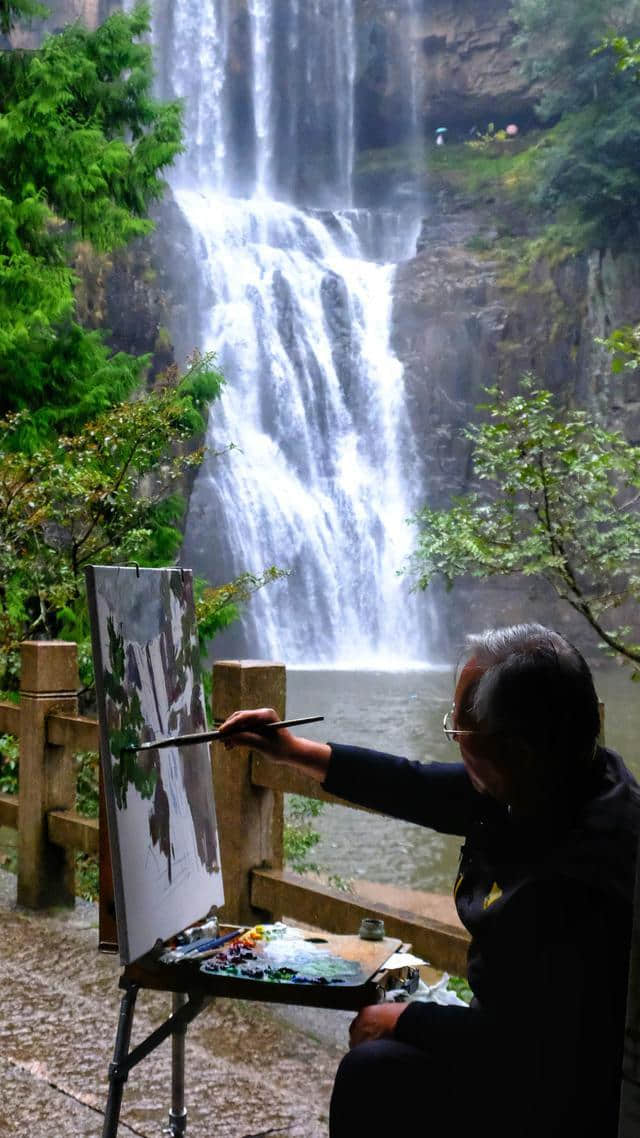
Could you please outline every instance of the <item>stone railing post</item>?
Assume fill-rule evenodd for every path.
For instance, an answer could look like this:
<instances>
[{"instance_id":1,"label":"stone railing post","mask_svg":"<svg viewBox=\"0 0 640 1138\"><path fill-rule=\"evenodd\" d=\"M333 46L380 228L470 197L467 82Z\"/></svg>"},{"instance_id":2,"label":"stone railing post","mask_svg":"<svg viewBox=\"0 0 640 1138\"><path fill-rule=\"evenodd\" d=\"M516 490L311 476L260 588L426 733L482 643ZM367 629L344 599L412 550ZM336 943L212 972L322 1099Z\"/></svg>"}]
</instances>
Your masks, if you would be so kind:
<instances>
[{"instance_id":1,"label":"stone railing post","mask_svg":"<svg viewBox=\"0 0 640 1138\"><path fill-rule=\"evenodd\" d=\"M277 917L252 908L250 894L251 870L256 867L282 868L283 814L283 797L281 793L253 786L251 780L251 750L238 748L228 752L221 744L213 743L213 771L217 817L219 826L225 901L223 917L226 922L242 924ZM283 664L257 661L221 661L215 663L213 669L213 720L220 721L234 710L266 706L273 707L281 718L285 715L286 687L286 670Z\"/></svg>"},{"instance_id":2,"label":"stone railing post","mask_svg":"<svg viewBox=\"0 0 640 1138\"><path fill-rule=\"evenodd\" d=\"M72 757L66 748L48 745L46 735L46 719L53 710L76 715L78 682L77 645L71 642L32 641L21 644L19 762L18 903L33 908L74 904L74 854L50 843L47 830L48 811L71 809L75 803L75 781Z\"/></svg>"}]
</instances>

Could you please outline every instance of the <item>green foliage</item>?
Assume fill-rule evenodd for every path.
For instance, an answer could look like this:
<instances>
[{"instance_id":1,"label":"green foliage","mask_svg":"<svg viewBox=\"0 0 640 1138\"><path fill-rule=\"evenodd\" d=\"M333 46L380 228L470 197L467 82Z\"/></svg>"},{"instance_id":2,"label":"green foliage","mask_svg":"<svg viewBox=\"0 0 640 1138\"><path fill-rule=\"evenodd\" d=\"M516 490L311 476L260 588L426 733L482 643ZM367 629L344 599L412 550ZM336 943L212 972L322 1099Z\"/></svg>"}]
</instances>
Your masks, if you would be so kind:
<instances>
[{"instance_id":1,"label":"green foliage","mask_svg":"<svg viewBox=\"0 0 640 1138\"><path fill-rule=\"evenodd\" d=\"M429 177L436 183L443 182L468 193L478 193L488 189L503 191L505 195L520 201L525 204L538 179L538 165L542 152L547 144L547 135L537 130L515 139L508 139L503 142L493 139L485 144L475 140L459 144L451 143L434 151L429 158Z\"/></svg>"},{"instance_id":2,"label":"green foliage","mask_svg":"<svg viewBox=\"0 0 640 1138\"><path fill-rule=\"evenodd\" d=\"M195 358L186 377L170 372L163 385L143 398L113 406L74 435L45 440L31 454L14 449L16 433L20 430L26 413L0 419L0 673L4 673L3 687L13 687L18 642L23 638L64 636L86 644L88 636L83 567L91 563L117 563L164 564L180 543L180 534L173 523L182 513L182 504L174 489L178 478L202 460L202 449L179 455L174 452L191 439L195 427L203 428L201 412L207 398L218 396L222 382L209 357ZM89 664L88 650L82 659Z\"/></svg>"},{"instance_id":3,"label":"green foliage","mask_svg":"<svg viewBox=\"0 0 640 1138\"><path fill-rule=\"evenodd\" d=\"M485 132L476 131L474 138L465 144L472 149L479 150L485 150L492 147L495 142L501 143L508 142L509 138L505 128L500 128L496 130L495 124L492 122L488 124Z\"/></svg>"},{"instance_id":4,"label":"green foliage","mask_svg":"<svg viewBox=\"0 0 640 1138\"><path fill-rule=\"evenodd\" d=\"M15 736L5 734L0 736L0 793L18 794L19 743Z\"/></svg>"},{"instance_id":5,"label":"green foliage","mask_svg":"<svg viewBox=\"0 0 640 1138\"><path fill-rule=\"evenodd\" d=\"M78 240L90 241L96 250L112 250L153 228L145 212L164 190L161 173L181 149L181 113L179 103L162 104L150 97L153 77L150 46L141 40L149 26L149 10L144 4L128 15L118 11L92 33L76 23L47 38L37 51L0 51L0 413L27 408L31 411L14 443L21 447L36 447L38 439L53 431L69 432L130 394L142 382L149 360L110 351L101 332L84 330L75 318L73 251ZM20 13L39 15L38 5L23 0L0 8L5 27Z\"/></svg>"},{"instance_id":6,"label":"green foliage","mask_svg":"<svg viewBox=\"0 0 640 1138\"><path fill-rule=\"evenodd\" d=\"M284 862L297 873L327 873L323 866L311 859L311 854L320 841L320 834L314 827L314 821L324 811L325 803L308 797L292 794L285 797L285 819L283 833ZM351 882L340 874L326 874L326 880L329 885L340 892L352 892Z\"/></svg>"},{"instance_id":7,"label":"green foliage","mask_svg":"<svg viewBox=\"0 0 640 1138\"><path fill-rule=\"evenodd\" d=\"M453 991L460 999L469 1004L473 998L473 993L469 986L466 978L450 976L446 987Z\"/></svg>"},{"instance_id":8,"label":"green foliage","mask_svg":"<svg viewBox=\"0 0 640 1138\"><path fill-rule=\"evenodd\" d=\"M216 587L207 586L206 582L197 579L195 589L199 639L202 655L206 653L208 641L239 617L242 608L256 591L271 583L289 576L290 571L271 566L258 575L246 571L232 582Z\"/></svg>"},{"instance_id":9,"label":"green foliage","mask_svg":"<svg viewBox=\"0 0 640 1138\"><path fill-rule=\"evenodd\" d=\"M627 325L614 330L607 339L596 339L596 343L605 347L612 355L611 369L615 373L619 373L625 370L636 370L640 364L640 325L634 326Z\"/></svg>"},{"instance_id":10,"label":"green foliage","mask_svg":"<svg viewBox=\"0 0 640 1138\"><path fill-rule=\"evenodd\" d=\"M512 11L519 28L515 45L522 54L525 75L539 83L542 93L536 110L543 121L561 119L540 165L533 200L552 212L567 206L578 209L582 218L590 228L589 239L592 244L620 244L630 233L636 235L640 224L640 175L636 158L640 141L640 89L635 81L634 40L628 40L627 32L637 28L640 17L640 0L629 0L614 11L605 0L564 0L560 5L551 0L515 0Z\"/></svg>"},{"instance_id":11,"label":"green foliage","mask_svg":"<svg viewBox=\"0 0 640 1138\"><path fill-rule=\"evenodd\" d=\"M98 772L99 756L97 752L80 752L75 757L76 789L76 809L78 813L86 817L97 818L99 810L99 793Z\"/></svg>"},{"instance_id":12,"label":"green foliage","mask_svg":"<svg viewBox=\"0 0 640 1138\"><path fill-rule=\"evenodd\" d=\"M285 861L296 873L315 872L321 871L319 865L310 859L310 854L320 841L320 835L313 827L313 821L322 811L325 805L321 801L298 795L288 795L286 801L286 812L283 836Z\"/></svg>"},{"instance_id":13,"label":"green foliage","mask_svg":"<svg viewBox=\"0 0 640 1138\"><path fill-rule=\"evenodd\" d=\"M640 87L628 79L625 91L612 92L608 98L601 98L579 112L565 117L554 133L540 169L540 179L532 196L534 201L553 212L568 204L573 209L578 208L589 229L592 244L620 245L632 234L636 235L640 224L640 175L636 156L640 145Z\"/></svg>"},{"instance_id":14,"label":"green foliage","mask_svg":"<svg viewBox=\"0 0 640 1138\"><path fill-rule=\"evenodd\" d=\"M548 119L569 111L574 111L598 99L602 93L601 88L610 88L611 58L597 52L604 39L614 31L619 35L638 26L640 19L640 0L628 0L614 11L607 0L562 0L561 4L552 0L514 0L511 11L518 27L515 45L522 57L524 71L528 78L539 83L542 91L538 111L542 118Z\"/></svg>"},{"instance_id":15,"label":"green foliage","mask_svg":"<svg viewBox=\"0 0 640 1138\"><path fill-rule=\"evenodd\" d=\"M601 45L592 53L596 55L603 51L610 50L615 58L615 70L620 73L629 70L633 70L635 80L640 80L640 39L631 39L627 36L608 35Z\"/></svg>"},{"instance_id":16,"label":"green foliage","mask_svg":"<svg viewBox=\"0 0 640 1138\"><path fill-rule=\"evenodd\" d=\"M579 252L587 238L585 227L574 221L548 223L536 236L530 237L504 235L494 245L492 255L498 259L500 265L498 281L501 286L526 295L531 295L532 290L555 292L547 271L542 273L543 280L538 283L537 263L545 261L547 269L551 270Z\"/></svg>"},{"instance_id":17,"label":"green foliage","mask_svg":"<svg viewBox=\"0 0 640 1138\"><path fill-rule=\"evenodd\" d=\"M489 252L493 249L495 243L494 239L483 234L479 233L474 233L465 243L465 247L471 251L480 253Z\"/></svg>"},{"instance_id":18,"label":"green foliage","mask_svg":"<svg viewBox=\"0 0 640 1138\"><path fill-rule=\"evenodd\" d=\"M99 755L95 752L82 752L75 755L76 781L76 808L78 813L86 817L97 818L99 813ZM75 853L75 887L76 895L93 902L97 901L99 896L99 862L95 855Z\"/></svg>"},{"instance_id":19,"label":"green foliage","mask_svg":"<svg viewBox=\"0 0 640 1138\"><path fill-rule=\"evenodd\" d=\"M488 390L487 421L462 432L473 444L473 466L481 488L455 500L449 510L423 509L414 520L419 528L419 542L410 564L422 589L438 574L449 584L464 574L479 577L518 573L542 577L592 626L608 649L639 665L640 645L632 642L627 627L612 627L609 620L623 601L640 602L640 517L637 508L640 497L640 448L627 443L619 433L603 430L583 411L556 412L550 392L536 388L531 377L526 377L518 394L507 399L498 388Z\"/></svg>"},{"instance_id":20,"label":"green foliage","mask_svg":"<svg viewBox=\"0 0 640 1138\"><path fill-rule=\"evenodd\" d=\"M77 852L75 856L75 889L76 895L88 901L94 902L98 900L99 894L99 864L96 856Z\"/></svg>"},{"instance_id":21,"label":"green foliage","mask_svg":"<svg viewBox=\"0 0 640 1138\"><path fill-rule=\"evenodd\" d=\"M118 11L93 32L76 23L68 26L58 35L47 37L39 50L28 53L7 52L2 54L2 79L0 137L3 159L3 183L11 200L17 205L34 194L47 205L51 217L64 218L67 230L53 241L87 238L98 249L112 249L150 231L151 223L144 215L151 201L161 197L165 186L160 174L181 149L181 116L179 103L160 104L150 96L153 76L150 45L139 40L149 29L149 8L140 4L130 15ZM37 230L42 233L42 216L37 217Z\"/></svg>"}]
</instances>

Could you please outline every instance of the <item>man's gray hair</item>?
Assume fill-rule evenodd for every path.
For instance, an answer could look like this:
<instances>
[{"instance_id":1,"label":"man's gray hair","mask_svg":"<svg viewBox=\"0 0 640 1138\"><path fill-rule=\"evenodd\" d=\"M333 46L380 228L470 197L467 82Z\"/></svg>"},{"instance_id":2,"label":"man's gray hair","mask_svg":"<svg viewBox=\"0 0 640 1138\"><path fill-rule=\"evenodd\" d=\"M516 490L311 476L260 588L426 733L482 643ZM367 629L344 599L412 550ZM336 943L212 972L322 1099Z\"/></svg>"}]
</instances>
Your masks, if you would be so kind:
<instances>
[{"instance_id":1,"label":"man's gray hair","mask_svg":"<svg viewBox=\"0 0 640 1138\"><path fill-rule=\"evenodd\" d=\"M467 638L467 659L471 659L484 671L479 681L471 686L462 713L491 733L523 742L538 754L542 761L572 765L588 761L593 755L600 728L598 701L590 669L581 653L560 634L539 624L531 623L489 630Z\"/></svg>"}]
</instances>

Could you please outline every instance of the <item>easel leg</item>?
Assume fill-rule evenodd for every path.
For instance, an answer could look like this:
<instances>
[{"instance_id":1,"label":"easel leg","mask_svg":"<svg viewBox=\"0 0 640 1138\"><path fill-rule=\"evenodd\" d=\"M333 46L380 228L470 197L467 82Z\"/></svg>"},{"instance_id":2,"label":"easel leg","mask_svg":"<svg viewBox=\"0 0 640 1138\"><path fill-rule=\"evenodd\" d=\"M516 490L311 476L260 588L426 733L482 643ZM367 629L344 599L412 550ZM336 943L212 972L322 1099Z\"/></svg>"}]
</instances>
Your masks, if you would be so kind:
<instances>
[{"instance_id":1,"label":"easel leg","mask_svg":"<svg viewBox=\"0 0 640 1138\"><path fill-rule=\"evenodd\" d=\"M116 1138L125 1081L127 1077L127 1072L123 1076L119 1070L120 1066L128 1056L135 1005L138 989L136 985L127 986L121 1002L114 1052L114 1060L109 1069L109 1089L102 1134L102 1138Z\"/></svg>"},{"instance_id":2,"label":"easel leg","mask_svg":"<svg viewBox=\"0 0 640 1138\"><path fill-rule=\"evenodd\" d=\"M187 1026L186 1023L183 1027L176 1029L172 1035L172 1083L171 1106L169 1114L169 1126L165 1133L171 1138L181 1138L186 1133L187 1113L184 1103L185 1081L185 1041ZM172 1010L174 1014L187 1003L187 996L181 993L173 993Z\"/></svg>"}]
</instances>

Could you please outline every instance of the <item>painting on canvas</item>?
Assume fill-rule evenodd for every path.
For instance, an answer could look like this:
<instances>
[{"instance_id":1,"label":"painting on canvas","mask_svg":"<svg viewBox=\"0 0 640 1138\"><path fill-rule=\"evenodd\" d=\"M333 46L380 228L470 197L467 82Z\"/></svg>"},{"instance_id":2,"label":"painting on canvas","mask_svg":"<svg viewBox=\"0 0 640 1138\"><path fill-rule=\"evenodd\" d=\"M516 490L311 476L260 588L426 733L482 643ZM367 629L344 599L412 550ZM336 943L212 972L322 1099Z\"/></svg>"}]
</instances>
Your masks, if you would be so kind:
<instances>
[{"instance_id":1,"label":"painting on canvas","mask_svg":"<svg viewBox=\"0 0 640 1138\"><path fill-rule=\"evenodd\" d=\"M125 748L158 738L207 730L200 670L191 573L185 570L92 566L86 570L101 739L101 755L109 829L120 952L123 963L129 963L223 903L222 878L208 743L139 752Z\"/></svg>"}]
</instances>

